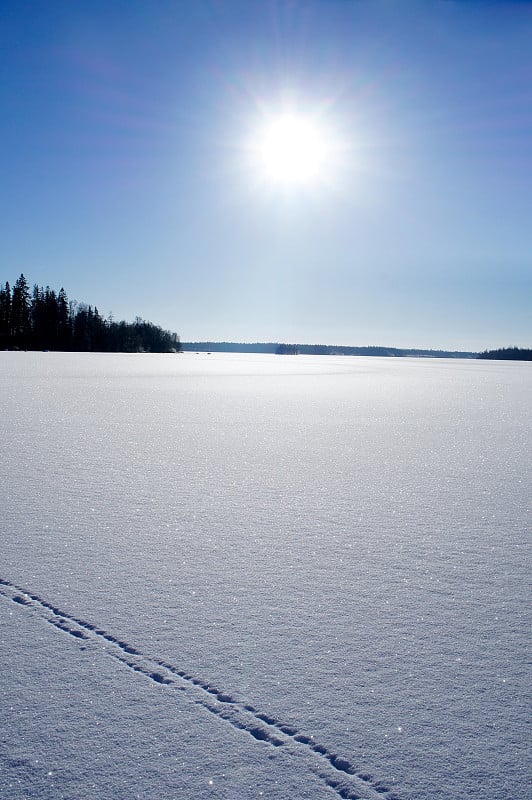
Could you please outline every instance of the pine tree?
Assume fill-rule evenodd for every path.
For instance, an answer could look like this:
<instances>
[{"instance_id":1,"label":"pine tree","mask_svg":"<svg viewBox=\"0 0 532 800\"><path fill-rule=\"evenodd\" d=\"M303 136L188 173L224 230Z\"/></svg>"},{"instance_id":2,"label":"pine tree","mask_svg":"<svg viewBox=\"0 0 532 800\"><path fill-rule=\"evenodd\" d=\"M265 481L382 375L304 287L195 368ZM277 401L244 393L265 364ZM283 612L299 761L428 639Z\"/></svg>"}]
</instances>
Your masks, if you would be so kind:
<instances>
[{"instance_id":1,"label":"pine tree","mask_svg":"<svg viewBox=\"0 0 532 800\"><path fill-rule=\"evenodd\" d=\"M25 349L29 346L31 339L31 324L30 311L31 311L29 287L25 277L22 273L13 288L11 307L11 332L14 347Z\"/></svg>"},{"instance_id":2,"label":"pine tree","mask_svg":"<svg viewBox=\"0 0 532 800\"><path fill-rule=\"evenodd\" d=\"M6 282L5 287L0 286L0 348L4 349L8 347L10 343L11 323L11 291L9 282Z\"/></svg>"},{"instance_id":3,"label":"pine tree","mask_svg":"<svg viewBox=\"0 0 532 800\"><path fill-rule=\"evenodd\" d=\"M71 349L72 329L72 324L68 299L65 292L64 288L61 288L57 297L58 315L58 349L66 351Z\"/></svg>"}]
</instances>

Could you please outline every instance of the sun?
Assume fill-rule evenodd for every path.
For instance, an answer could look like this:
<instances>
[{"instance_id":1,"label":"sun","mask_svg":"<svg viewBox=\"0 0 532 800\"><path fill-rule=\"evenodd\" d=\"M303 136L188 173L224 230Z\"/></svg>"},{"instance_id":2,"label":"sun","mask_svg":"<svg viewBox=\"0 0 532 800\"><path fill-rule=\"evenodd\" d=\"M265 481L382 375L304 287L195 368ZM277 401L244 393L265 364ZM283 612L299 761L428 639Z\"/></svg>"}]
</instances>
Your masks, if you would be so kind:
<instances>
[{"instance_id":1,"label":"sun","mask_svg":"<svg viewBox=\"0 0 532 800\"><path fill-rule=\"evenodd\" d=\"M328 181L333 170L334 138L331 132L324 123L311 115L289 111L267 114L260 120L249 143L248 154L261 182L288 187L314 184Z\"/></svg>"},{"instance_id":2,"label":"sun","mask_svg":"<svg viewBox=\"0 0 532 800\"><path fill-rule=\"evenodd\" d=\"M327 142L324 133L316 123L309 119L288 112L270 121L259 139L258 146L259 166L266 177L276 182L289 183L306 183L319 177L327 156Z\"/></svg>"}]
</instances>

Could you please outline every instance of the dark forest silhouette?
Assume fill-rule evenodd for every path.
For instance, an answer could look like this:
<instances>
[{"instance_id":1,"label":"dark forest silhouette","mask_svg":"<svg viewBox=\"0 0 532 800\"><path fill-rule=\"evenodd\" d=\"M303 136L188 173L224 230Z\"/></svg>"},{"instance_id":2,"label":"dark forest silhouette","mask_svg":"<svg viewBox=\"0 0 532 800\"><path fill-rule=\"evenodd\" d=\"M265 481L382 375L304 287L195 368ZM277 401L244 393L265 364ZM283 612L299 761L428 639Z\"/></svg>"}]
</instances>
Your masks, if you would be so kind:
<instances>
[{"instance_id":1,"label":"dark forest silhouette","mask_svg":"<svg viewBox=\"0 0 532 800\"><path fill-rule=\"evenodd\" d=\"M96 307L69 301L63 288L57 293L48 286L44 288L35 285L31 293L25 277L22 273L12 288L7 281L5 285L0 284L0 349L117 352L179 352L181 348L179 337L174 333L137 317L133 323L102 318Z\"/></svg>"},{"instance_id":2,"label":"dark forest silhouette","mask_svg":"<svg viewBox=\"0 0 532 800\"><path fill-rule=\"evenodd\" d=\"M477 358L484 359L507 360L521 360L532 361L532 349L528 349L515 347L509 347L507 348L502 348L494 350L485 351L479 354Z\"/></svg>"}]
</instances>

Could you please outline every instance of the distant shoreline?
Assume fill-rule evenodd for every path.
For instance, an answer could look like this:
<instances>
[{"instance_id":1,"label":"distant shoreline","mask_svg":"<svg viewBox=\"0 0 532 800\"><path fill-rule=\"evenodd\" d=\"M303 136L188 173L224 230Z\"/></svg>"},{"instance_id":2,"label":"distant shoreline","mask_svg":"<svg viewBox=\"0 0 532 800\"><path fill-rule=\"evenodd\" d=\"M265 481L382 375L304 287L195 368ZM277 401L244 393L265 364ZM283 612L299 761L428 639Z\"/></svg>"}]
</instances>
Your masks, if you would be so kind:
<instances>
[{"instance_id":1,"label":"distant shoreline","mask_svg":"<svg viewBox=\"0 0 532 800\"><path fill-rule=\"evenodd\" d=\"M479 357L480 353L469 351L455 351L409 348L401 348L374 346L357 347L353 346L331 345L289 344L277 342L255 343L229 342L181 342L182 351L207 352L223 352L246 353L279 354L293 355L297 354L312 355L337 355L360 356L389 357L449 358L467 358L474 359Z\"/></svg>"},{"instance_id":2,"label":"distant shoreline","mask_svg":"<svg viewBox=\"0 0 532 800\"><path fill-rule=\"evenodd\" d=\"M508 347L480 352L468 351L456 351L414 348L400 348L376 346L366 346L358 347L354 346L307 344L291 344L275 342L256 343L228 342L209 342L181 342L182 351L209 352L259 353L267 354L292 355L302 354L309 355L335 355L389 357L444 358L532 361L532 349L513 347Z\"/></svg>"}]
</instances>

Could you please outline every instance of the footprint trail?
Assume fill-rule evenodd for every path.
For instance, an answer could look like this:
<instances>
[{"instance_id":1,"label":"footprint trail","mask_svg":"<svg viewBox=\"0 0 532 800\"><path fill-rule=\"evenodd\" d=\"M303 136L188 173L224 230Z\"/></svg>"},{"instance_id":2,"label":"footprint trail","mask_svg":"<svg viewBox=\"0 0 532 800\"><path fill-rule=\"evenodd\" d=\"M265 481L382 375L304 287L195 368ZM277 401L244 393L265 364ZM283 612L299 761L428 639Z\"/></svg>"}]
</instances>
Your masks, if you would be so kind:
<instances>
[{"instance_id":1,"label":"footprint trail","mask_svg":"<svg viewBox=\"0 0 532 800\"><path fill-rule=\"evenodd\" d=\"M323 746L312 737L251 705L240 702L229 693L170 663L144 653L101 627L66 612L42 598L0 577L0 595L35 614L64 633L98 648L133 672L173 692L180 692L182 697L209 712L231 726L248 734L256 740L272 747L293 758L297 769L305 768L321 779L337 796L346 800L376 800L381 797L390 800L400 800L391 787L359 769L347 759Z\"/></svg>"}]
</instances>

